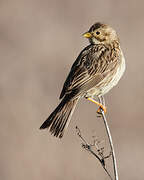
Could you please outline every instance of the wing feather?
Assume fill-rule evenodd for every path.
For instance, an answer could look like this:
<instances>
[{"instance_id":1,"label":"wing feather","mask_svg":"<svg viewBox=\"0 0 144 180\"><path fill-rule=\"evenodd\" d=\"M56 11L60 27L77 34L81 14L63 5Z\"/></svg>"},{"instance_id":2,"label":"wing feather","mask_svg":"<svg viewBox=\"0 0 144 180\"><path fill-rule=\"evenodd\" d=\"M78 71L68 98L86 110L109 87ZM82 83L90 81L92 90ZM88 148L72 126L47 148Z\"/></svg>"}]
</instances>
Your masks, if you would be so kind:
<instances>
[{"instance_id":1,"label":"wing feather","mask_svg":"<svg viewBox=\"0 0 144 180\"><path fill-rule=\"evenodd\" d=\"M100 45L90 45L85 48L80 54L72 66L72 67L68 76L65 82L62 90L60 95L60 99L64 97L67 94L71 93L75 91L74 95L78 95L86 91L95 86L103 80L109 72L114 70L115 69L119 59L118 56L111 56L109 55L113 53L109 50L111 49L102 44L98 44ZM115 49L112 50L115 51ZM115 54L119 54L117 53L115 53Z\"/></svg>"}]
</instances>

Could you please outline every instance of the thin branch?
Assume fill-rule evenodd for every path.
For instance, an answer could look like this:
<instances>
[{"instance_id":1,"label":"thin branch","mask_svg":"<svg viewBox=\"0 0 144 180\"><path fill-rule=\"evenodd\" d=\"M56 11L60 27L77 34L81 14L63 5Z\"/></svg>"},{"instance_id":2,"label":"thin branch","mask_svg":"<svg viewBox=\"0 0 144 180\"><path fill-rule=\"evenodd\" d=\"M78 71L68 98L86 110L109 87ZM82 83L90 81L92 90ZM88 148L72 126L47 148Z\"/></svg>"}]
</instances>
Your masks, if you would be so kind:
<instances>
[{"instance_id":1,"label":"thin branch","mask_svg":"<svg viewBox=\"0 0 144 180\"><path fill-rule=\"evenodd\" d=\"M97 158L101 164L103 168L111 180L113 180L110 174L106 168L105 165L105 159L109 157L110 157L111 154L105 157L104 158L103 154L99 155L101 156L101 158L90 148L94 145L89 145L91 144L87 143L87 141L82 137L80 129L76 126L77 134L83 142L82 145L83 148L85 149ZM94 144L95 146L95 141Z\"/></svg>"},{"instance_id":2,"label":"thin branch","mask_svg":"<svg viewBox=\"0 0 144 180\"><path fill-rule=\"evenodd\" d=\"M111 151L109 155L108 156L104 156L103 153L103 148L99 149L98 144L97 142L97 145L95 140L94 139L94 144L92 145L88 143L87 142L82 136L79 128L77 127L76 126L77 134L81 139L83 141L82 146L82 147L88 151L98 159L102 166L105 171L111 180L113 180L112 176L110 174L106 168L105 163L105 159L110 157L112 155L113 166L114 176L114 180L118 180L118 174L117 167L116 158L115 154L114 149L112 138L108 124L106 118L105 114L102 108L101 109L100 108L101 112L101 114L100 112L102 118L104 122L105 127L109 142ZM103 96L99 97L99 103L105 106L105 101ZM94 146L95 146L97 150L97 154L93 151L91 147ZM94 98L93 101L95 101Z\"/></svg>"},{"instance_id":3,"label":"thin branch","mask_svg":"<svg viewBox=\"0 0 144 180\"><path fill-rule=\"evenodd\" d=\"M109 141L110 146L112 154L113 166L114 172L115 180L118 180L118 175L117 166L115 153L113 143L112 138L108 124L106 118L105 114L102 108L101 107L101 112L104 123L106 130ZM100 98L99 97L99 102L102 103L102 99ZM104 101L104 97L102 97L103 99Z\"/></svg>"}]
</instances>

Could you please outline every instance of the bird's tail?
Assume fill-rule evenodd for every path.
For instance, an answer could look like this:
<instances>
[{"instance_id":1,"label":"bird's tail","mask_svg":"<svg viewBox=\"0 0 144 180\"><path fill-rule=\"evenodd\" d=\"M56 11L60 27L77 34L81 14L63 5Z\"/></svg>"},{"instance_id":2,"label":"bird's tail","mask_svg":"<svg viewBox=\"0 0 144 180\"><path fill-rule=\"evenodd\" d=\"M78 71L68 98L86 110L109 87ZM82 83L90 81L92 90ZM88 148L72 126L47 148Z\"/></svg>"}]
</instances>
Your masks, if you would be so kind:
<instances>
[{"instance_id":1,"label":"bird's tail","mask_svg":"<svg viewBox=\"0 0 144 180\"><path fill-rule=\"evenodd\" d=\"M78 98L76 99L71 99L66 95L62 100L55 110L54 110L46 120L41 126L40 129L50 128L50 130L51 134L52 134L57 137L62 138L63 135L65 130L68 126L69 123L74 110L78 100Z\"/></svg>"}]
</instances>

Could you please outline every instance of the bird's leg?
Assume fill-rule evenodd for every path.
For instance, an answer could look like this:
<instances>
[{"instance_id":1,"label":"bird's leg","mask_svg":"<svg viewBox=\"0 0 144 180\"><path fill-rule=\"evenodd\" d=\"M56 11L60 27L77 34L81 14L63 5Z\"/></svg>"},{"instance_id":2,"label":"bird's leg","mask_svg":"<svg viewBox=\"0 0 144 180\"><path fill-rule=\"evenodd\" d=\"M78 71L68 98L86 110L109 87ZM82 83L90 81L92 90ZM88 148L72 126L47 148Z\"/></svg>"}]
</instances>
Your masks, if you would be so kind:
<instances>
[{"instance_id":1,"label":"bird's leg","mask_svg":"<svg viewBox=\"0 0 144 180\"><path fill-rule=\"evenodd\" d=\"M105 101L104 96L99 96L101 97L98 97L100 103L105 106Z\"/></svg>"},{"instance_id":2,"label":"bird's leg","mask_svg":"<svg viewBox=\"0 0 144 180\"><path fill-rule=\"evenodd\" d=\"M101 96L97 98L100 100L98 101L100 102L98 102L93 99L89 97L87 99L92 102L98 105L99 107L97 111L97 113L101 113L101 108L104 112L105 114L106 112L106 110L104 98Z\"/></svg>"},{"instance_id":3,"label":"bird's leg","mask_svg":"<svg viewBox=\"0 0 144 180\"><path fill-rule=\"evenodd\" d=\"M99 103L103 106L102 107L100 106L97 111L98 114L101 114L101 110L102 108L105 114L106 112L105 100L103 96L98 96Z\"/></svg>"}]
</instances>

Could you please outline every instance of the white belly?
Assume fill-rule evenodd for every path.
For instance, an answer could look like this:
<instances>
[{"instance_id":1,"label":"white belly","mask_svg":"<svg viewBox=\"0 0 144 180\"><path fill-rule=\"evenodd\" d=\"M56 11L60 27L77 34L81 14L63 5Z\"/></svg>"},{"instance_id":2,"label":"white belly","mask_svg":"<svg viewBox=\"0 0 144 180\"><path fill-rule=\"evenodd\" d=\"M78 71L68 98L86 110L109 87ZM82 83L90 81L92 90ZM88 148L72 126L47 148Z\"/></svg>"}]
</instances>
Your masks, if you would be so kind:
<instances>
[{"instance_id":1,"label":"white belly","mask_svg":"<svg viewBox=\"0 0 144 180\"><path fill-rule=\"evenodd\" d=\"M116 86L123 74L125 70L125 59L122 53L122 63L121 64L117 70L116 74L115 75L111 81L110 81L108 85L102 88L101 89L101 95L104 95L105 94L115 86Z\"/></svg>"},{"instance_id":2,"label":"white belly","mask_svg":"<svg viewBox=\"0 0 144 180\"><path fill-rule=\"evenodd\" d=\"M117 84L122 76L125 70L125 59L123 53L122 54L122 60L121 64L118 68L116 73L113 78L108 84L103 87L99 88L97 88L98 86L97 84L97 87L93 88L88 91L86 96L92 97L93 96L98 96L103 95L107 93L109 91L116 85L117 85ZM102 80L105 81L105 80L106 79ZM106 78L108 78L107 76Z\"/></svg>"}]
</instances>

